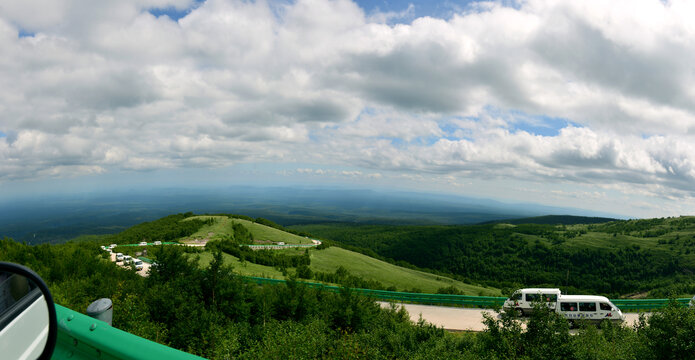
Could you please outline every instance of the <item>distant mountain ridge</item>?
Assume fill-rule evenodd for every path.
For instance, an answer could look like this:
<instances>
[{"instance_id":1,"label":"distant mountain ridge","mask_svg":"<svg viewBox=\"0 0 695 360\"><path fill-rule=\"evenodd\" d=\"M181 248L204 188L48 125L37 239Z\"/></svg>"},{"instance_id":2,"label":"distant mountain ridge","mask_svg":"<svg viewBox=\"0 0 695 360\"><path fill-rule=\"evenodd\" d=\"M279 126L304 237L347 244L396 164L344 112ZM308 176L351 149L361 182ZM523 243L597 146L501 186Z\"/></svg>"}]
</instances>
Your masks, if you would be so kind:
<instances>
[{"instance_id":1,"label":"distant mountain ridge","mask_svg":"<svg viewBox=\"0 0 695 360\"><path fill-rule=\"evenodd\" d=\"M517 225L524 224L558 225L596 224L614 221L619 221L620 219L601 217L591 217L567 215L548 215L544 216L532 217L514 219L510 219L490 221L479 223L480 225L493 224L497 224L501 223Z\"/></svg>"},{"instance_id":2,"label":"distant mountain ridge","mask_svg":"<svg viewBox=\"0 0 695 360\"><path fill-rule=\"evenodd\" d=\"M131 190L127 191L55 195L5 201L0 204L0 238L5 236L30 243L58 243L81 235L115 233L145 221L151 221L170 214L191 211L198 214L233 213L266 218L284 226L313 223L340 222L359 224L422 225L459 225L556 214L589 215L608 215L577 209L552 207L535 204L505 203L495 200L433 193L337 188L233 186L224 188L190 189L172 188Z\"/></svg>"}]
</instances>

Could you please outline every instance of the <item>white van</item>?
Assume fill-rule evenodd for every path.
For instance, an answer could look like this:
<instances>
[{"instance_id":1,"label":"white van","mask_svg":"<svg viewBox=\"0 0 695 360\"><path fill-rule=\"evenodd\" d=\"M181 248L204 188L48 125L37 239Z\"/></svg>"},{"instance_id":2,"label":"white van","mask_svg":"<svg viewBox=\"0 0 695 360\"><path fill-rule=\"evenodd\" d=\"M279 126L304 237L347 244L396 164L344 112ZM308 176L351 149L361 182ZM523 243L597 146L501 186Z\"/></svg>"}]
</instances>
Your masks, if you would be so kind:
<instances>
[{"instance_id":1,"label":"white van","mask_svg":"<svg viewBox=\"0 0 695 360\"><path fill-rule=\"evenodd\" d=\"M604 320L609 320L615 322L620 322L624 321L625 317L619 308L612 303L605 296L583 295L562 295L559 299L559 304L555 311L569 320L571 325L574 325L575 321L580 320L587 320L594 323L599 323Z\"/></svg>"},{"instance_id":2,"label":"white van","mask_svg":"<svg viewBox=\"0 0 695 360\"><path fill-rule=\"evenodd\" d=\"M124 255L121 253L116 253L115 259L116 257L116 262L120 262L124 260Z\"/></svg>"},{"instance_id":3,"label":"white van","mask_svg":"<svg viewBox=\"0 0 695 360\"><path fill-rule=\"evenodd\" d=\"M148 244L147 242L143 241L144 242L140 242L139 245L140 246L147 246Z\"/></svg>"},{"instance_id":4,"label":"white van","mask_svg":"<svg viewBox=\"0 0 695 360\"><path fill-rule=\"evenodd\" d=\"M527 315L533 312L533 302L540 301L547 303L548 308L554 310L556 307L557 300L561 295L560 289L556 288L526 288L524 289L520 289L514 292L503 304L503 308L508 309L512 309L516 311L521 315Z\"/></svg>"},{"instance_id":5,"label":"white van","mask_svg":"<svg viewBox=\"0 0 695 360\"><path fill-rule=\"evenodd\" d=\"M143 261L138 259L135 259L133 263L134 263L136 271L142 270L143 268Z\"/></svg>"},{"instance_id":6,"label":"white van","mask_svg":"<svg viewBox=\"0 0 695 360\"><path fill-rule=\"evenodd\" d=\"M129 255L125 255L123 259L124 264L130 264L128 263L132 262L132 257Z\"/></svg>"}]
</instances>

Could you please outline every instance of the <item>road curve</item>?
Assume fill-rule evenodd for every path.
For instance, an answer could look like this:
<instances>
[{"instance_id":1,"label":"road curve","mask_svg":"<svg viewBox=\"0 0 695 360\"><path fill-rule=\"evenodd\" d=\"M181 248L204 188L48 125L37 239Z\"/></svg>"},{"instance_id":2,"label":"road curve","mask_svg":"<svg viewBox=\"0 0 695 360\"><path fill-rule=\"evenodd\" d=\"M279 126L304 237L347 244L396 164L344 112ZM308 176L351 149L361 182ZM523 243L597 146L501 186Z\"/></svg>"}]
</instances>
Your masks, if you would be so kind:
<instances>
[{"instance_id":1,"label":"road curve","mask_svg":"<svg viewBox=\"0 0 695 360\"><path fill-rule=\"evenodd\" d=\"M481 331L485 330L483 314L486 312L494 316L498 315L491 309L463 308L439 306L411 304L396 304L396 306L402 306L409 314L412 321L417 322L421 317L426 321L439 327L452 331ZM630 326L634 325L639 318L639 314L635 313L625 313L626 318L625 325ZM385 308L391 307L391 303L378 301L378 303Z\"/></svg>"}]
</instances>

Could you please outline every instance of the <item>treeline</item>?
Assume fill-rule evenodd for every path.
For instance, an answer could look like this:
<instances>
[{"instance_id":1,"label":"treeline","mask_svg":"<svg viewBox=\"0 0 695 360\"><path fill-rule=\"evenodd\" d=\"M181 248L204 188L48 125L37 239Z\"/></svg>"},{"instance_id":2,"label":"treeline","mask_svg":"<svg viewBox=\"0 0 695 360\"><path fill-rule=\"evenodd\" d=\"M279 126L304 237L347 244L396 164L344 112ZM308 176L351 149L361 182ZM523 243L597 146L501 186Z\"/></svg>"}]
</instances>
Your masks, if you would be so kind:
<instances>
[{"instance_id":1,"label":"treeline","mask_svg":"<svg viewBox=\"0 0 695 360\"><path fill-rule=\"evenodd\" d=\"M189 236L198 231L204 225L211 225L215 220L211 218L206 220L197 219L183 220L195 214L189 212L182 214L170 215L154 221L141 223L125 230L121 232L108 237L108 242L119 244L125 244L138 243L142 241L152 242L155 241L173 241L183 237Z\"/></svg>"},{"instance_id":2,"label":"treeline","mask_svg":"<svg viewBox=\"0 0 695 360\"><path fill-rule=\"evenodd\" d=\"M300 226L305 231L309 231L323 238L330 238L341 244L365 248L381 256L450 275L460 280L488 285L508 290L528 286L544 286L561 287L568 292L605 294L612 297L673 286L678 275L686 275L695 271L689 263L681 260L678 256L666 257L635 245L616 247L611 250L588 247L583 248L562 246L564 242L572 238L586 235L586 229L568 229L562 226L534 224L524 224L516 226L483 225L463 226L383 226L376 225L360 226L341 224L330 225L323 224L314 226ZM590 225L605 231L618 231L616 225Z\"/></svg>"},{"instance_id":3,"label":"treeline","mask_svg":"<svg viewBox=\"0 0 695 360\"><path fill-rule=\"evenodd\" d=\"M206 245L206 249L213 251L221 251L238 258L242 263L246 261L256 264L275 267L281 270L293 267L297 267L302 265L306 266L310 265L310 258L308 252L305 252L304 255L289 255L275 251L265 249L257 250L253 250L246 246L241 245L234 241L226 240L209 241Z\"/></svg>"},{"instance_id":4,"label":"treeline","mask_svg":"<svg viewBox=\"0 0 695 360\"><path fill-rule=\"evenodd\" d=\"M234 214L222 213L217 214L204 214L211 216L226 216L230 218L237 219L245 220L263 225L296 235L304 237L311 237L311 234L306 232L293 229L287 228L268 219L260 217L256 218L251 217L246 215Z\"/></svg>"},{"instance_id":5,"label":"treeline","mask_svg":"<svg viewBox=\"0 0 695 360\"><path fill-rule=\"evenodd\" d=\"M91 301L103 297L112 298L114 305L114 327L209 359L489 359L683 359L692 358L695 329L695 310L673 304L632 328L603 324L600 331L591 326L583 327L573 336L569 335L566 321L546 309L540 309L528 320L525 331L518 319L504 313L485 318L486 330L480 333L452 334L423 322L412 323L404 310L384 309L369 299L355 294L347 288L334 293L308 287L291 279L284 285L258 285L244 281L222 262L221 253L217 252L208 267L201 268L177 246L161 247L154 256L158 265L151 268L150 277L143 278L110 262L94 243L29 246L6 239L0 242L0 260L21 263L37 271L47 282L57 302L72 309L83 312Z\"/></svg>"}]
</instances>

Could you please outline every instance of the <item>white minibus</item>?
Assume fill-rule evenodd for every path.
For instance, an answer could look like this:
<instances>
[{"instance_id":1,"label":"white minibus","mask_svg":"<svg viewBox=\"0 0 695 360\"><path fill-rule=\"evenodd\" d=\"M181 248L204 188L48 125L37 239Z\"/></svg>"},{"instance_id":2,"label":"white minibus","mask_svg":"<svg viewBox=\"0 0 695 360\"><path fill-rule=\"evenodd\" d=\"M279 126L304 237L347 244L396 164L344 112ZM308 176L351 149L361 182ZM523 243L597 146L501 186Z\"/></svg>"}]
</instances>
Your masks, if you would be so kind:
<instances>
[{"instance_id":1,"label":"white minibus","mask_svg":"<svg viewBox=\"0 0 695 360\"><path fill-rule=\"evenodd\" d=\"M559 303L555 311L567 319L568 319L571 325L574 325L576 321L583 320L587 320L594 323L599 323L604 320L609 320L615 322L622 322L625 318L620 309L603 296L585 295L561 295L559 299Z\"/></svg>"},{"instance_id":2,"label":"white minibus","mask_svg":"<svg viewBox=\"0 0 695 360\"><path fill-rule=\"evenodd\" d=\"M506 309L513 309L520 315L527 315L533 312L533 303L539 301L547 303L548 308L554 310L556 307L556 303L559 296L561 296L561 291L557 288L524 288L516 291L504 302L503 307Z\"/></svg>"}]
</instances>

